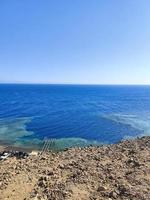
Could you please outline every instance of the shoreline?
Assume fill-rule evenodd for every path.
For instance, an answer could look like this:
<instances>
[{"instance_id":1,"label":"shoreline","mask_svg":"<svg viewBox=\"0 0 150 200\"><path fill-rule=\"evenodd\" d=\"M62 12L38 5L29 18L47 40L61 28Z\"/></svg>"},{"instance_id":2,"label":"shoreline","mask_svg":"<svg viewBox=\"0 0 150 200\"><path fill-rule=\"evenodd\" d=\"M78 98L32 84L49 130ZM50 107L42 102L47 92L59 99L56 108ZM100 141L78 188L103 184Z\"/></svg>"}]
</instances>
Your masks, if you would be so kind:
<instances>
[{"instance_id":1,"label":"shoreline","mask_svg":"<svg viewBox=\"0 0 150 200\"><path fill-rule=\"evenodd\" d=\"M33 151L41 151L43 146L42 144L42 146L40 145L36 145L36 148L34 144L33 147L28 145L25 146L21 145L23 146L12 145L11 142L0 140L0 152L5 150L8 151L19 151L23 152L30 153ZM86 146L76 146L61 148L56 150L54 149L50 149L50 148L48 149L52 152L57 152L66 151L66 149L82 148L85 149L83 148L94 147L101 148L103 146L110 146L110 147L114 145L121 144L122 142L129 141L135 141L135 140L147 137L150 137L150 136L137 136L137 137L129 139L122 140L117 142L118 143L104 144L98 144L96 145L90 144ZM44 142L42 143L44 144Z\"/></svg>"},{"instance_id":2,"label":"shoreline","mask_svg":"<svg viewBox=\"0 0 150 200\"><path fill-rule=\"evenodd\" d=\"M42 199L46 200L50 199L59 200L84 200L97 199L104 200L108 199L113 200L125 200L129 199L136 200L142 199L143 200L148 200L150 195L149 185L150 187L150 162L149 158L150 154L150 136L144 136L144 137L131 140L126 140L116 144L101 146L93 146L81 148L82 147L71 148L56 153L50 152L46 152L39 156L35 156L31 155L24 159L18 159L15 157L10 157L0 163L0 199L5 199L10 200L15 199L20 200L24 199L29 200Z\"/></svg>"},{"instance_id":3,"label":"shoreline","mask_svg":"<svg viewBox=\"0 0 150 200\"><path fill-rule=\"evenodd\" d=\"M29 147L20 147L13 145L9 144L11 143L5 142L0 140L0 152L5 151L19 151L29 153L33 151L37 151L37 149Z\"/></svg>"},{"instance_id":4,"label":"shoreline","mask_svg":"<svg viewBox=\"0 0 150 200\"><path fill-rule=\"evenodd\" d=\"M0 151L3 150L12 151L10 150L15 151L22 151L28 153L34 151L40 151L42 147L41 144L37 145L32 145L34 146L30 145L19 145L21 146L14 145L10 142L5 140L0 140Z\"/></svg>"},{"instance_id":5,"label":"shoreline","mask_svg":"<svg viewBox=\"0 0 150 200\"><path fill-rule=\"evenodd\" d=\"M18 151L22 152L31 153L33 151L35 151L35 149L28 148L18 147L13 146L9 145L10 146L5 145L7 146L3 145L3 147L0 143L0 152L5 151Z\"/></svg>"}]
</instances>

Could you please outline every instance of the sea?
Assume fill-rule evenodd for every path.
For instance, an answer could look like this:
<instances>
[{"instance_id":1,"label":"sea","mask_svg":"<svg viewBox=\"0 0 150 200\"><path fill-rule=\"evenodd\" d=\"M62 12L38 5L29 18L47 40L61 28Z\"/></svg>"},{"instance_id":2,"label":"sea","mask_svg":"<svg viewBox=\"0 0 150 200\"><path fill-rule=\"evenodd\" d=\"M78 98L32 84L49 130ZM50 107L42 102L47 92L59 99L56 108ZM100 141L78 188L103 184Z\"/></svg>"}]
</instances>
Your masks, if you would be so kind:
<instances>
[{"instance_id":1,"label":"sea","mask_svg":"<svg viewBox=\"0 0 150 200\"><path fill-rule=\"evenodd\" d=\"M53 143L52 148L61 149L77 146L101 145L118 143L123 140L150 135L150 86L101 85L67 85L17 84L0 84L0 144L6 144L19 147L32 148L41 148L45 140L49 139Z\"/></svg>"}]
</instances>

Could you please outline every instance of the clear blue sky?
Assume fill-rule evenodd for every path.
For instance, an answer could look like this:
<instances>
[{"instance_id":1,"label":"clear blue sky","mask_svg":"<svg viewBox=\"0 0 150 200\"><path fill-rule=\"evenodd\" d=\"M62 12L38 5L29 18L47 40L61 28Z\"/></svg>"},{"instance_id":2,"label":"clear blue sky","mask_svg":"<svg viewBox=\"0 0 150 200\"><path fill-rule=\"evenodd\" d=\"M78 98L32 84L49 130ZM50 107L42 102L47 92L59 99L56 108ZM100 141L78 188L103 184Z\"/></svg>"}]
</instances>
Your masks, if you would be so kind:
<instances>
[{"instance_id":1,"label":"clear blue sky","mask_svg":"<svg viewBox=\"0 0 150 200\"><path fill-rule=\"evenodd\" d=\"M0 82L17 82L40 83L67 83L100 84L150 84L150 0L0 0Z\"/></svg>"}]
</instances>

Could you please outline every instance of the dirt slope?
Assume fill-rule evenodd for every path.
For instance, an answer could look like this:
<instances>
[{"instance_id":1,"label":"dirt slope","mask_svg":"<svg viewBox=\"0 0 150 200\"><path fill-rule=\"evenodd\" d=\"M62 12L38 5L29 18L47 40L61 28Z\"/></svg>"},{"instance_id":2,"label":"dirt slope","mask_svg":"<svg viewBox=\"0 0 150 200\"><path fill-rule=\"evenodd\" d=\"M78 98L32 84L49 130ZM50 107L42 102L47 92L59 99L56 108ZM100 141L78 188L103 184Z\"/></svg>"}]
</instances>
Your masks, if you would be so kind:
<instances>
[{"instance_id":1,"label":"dirt slope","mask_svg":"<svg viewBox=\"0 0 150 200\"><path fill-rule=\"evenodd\" d=\"M15 158L10 158L6 161L0 162L0 200L76 200L109 200L113 199L138 200L146 200L150 199L150 137L144 137L142 138L131 141L127 141L114 145L100 147L74 148L58 153L49 153L45 154L40 157L30 157L26 159L18 160Z\"/></svg>"}]
</instances>

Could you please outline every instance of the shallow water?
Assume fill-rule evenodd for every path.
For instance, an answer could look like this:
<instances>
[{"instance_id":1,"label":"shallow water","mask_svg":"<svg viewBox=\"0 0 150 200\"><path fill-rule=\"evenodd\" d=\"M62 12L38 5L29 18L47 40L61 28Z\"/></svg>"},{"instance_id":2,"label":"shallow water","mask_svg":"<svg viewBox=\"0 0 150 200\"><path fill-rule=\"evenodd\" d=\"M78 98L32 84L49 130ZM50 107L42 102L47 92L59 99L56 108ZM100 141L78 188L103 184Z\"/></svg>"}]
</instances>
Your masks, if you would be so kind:
<instances>
[{"instance_id":1,"label":"shallow water","mask_svg":"<svg viewBox=\"0 0 150 200\"><path fill-rule=\"evenodd\" d=\"M150 86L98 86L62 85L28 85L6 84L0 84L0 140L5 141L16 146L36 147L41 144L44 138L54 138L57 146L63 148L73 146L83 146L91 144L98 145L98 144L115 143L127 138L132 138L150 134Z\"/></svg>"}]
</instances>

